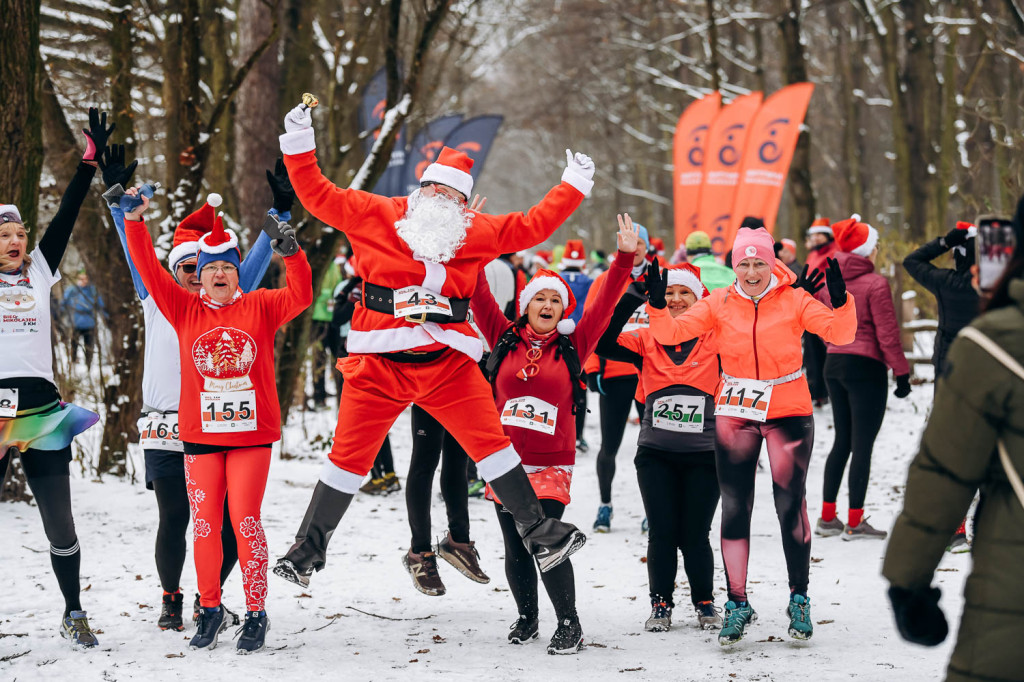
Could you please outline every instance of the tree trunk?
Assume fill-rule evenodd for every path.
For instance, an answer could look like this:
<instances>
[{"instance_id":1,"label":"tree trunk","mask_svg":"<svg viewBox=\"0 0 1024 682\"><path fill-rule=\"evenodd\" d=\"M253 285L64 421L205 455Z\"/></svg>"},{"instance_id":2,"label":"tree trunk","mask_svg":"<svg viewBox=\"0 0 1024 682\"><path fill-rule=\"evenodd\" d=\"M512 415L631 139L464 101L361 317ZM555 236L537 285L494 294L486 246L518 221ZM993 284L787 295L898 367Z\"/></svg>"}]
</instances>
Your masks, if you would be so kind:
<instances>
[{"instance_id":1,"label":"tree trunk","mask_svg":"<svg viewBox=\"0 0 1024 682\"><path fill-rule=\"evenodd\" d=\"M718 32L714 4L714 0L706 0L706 8L709 25L707 36L708 43L709 65L709 70L711 73L711 88L714 90L719 90L721 86L720 73L720 62L718 42Z\"/></svg>"},{"instance_id":2,"label":"tree trunk","mask_svg":"<svg viewBox=\"0 0 1024 682\"><path fill-rule=\"evenodd\" d=\"M790 224L802 231L808 228L816 216L816 201L811 180L810 159L810 138L809 127L805 126L799 134L788 177L790 194L794 203L794 214ZM801 40L801 0L783 0L779 7L780 11L778 22L781 33L784 83L788 84L808 81L804 49Z\"/></svg>"}]
</instances>

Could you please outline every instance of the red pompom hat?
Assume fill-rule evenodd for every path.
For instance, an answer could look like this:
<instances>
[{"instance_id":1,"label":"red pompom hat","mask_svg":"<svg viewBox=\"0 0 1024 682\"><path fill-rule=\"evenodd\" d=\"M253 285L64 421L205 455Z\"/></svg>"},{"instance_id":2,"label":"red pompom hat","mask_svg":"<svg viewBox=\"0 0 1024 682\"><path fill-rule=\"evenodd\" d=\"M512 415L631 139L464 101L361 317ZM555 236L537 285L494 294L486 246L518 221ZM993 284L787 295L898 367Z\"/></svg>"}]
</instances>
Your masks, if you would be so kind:
<instances>
[{"instance_id":1,"label":"red pompom hat","mask_svg":"<svg viewBox=\"0 0 1024 682\"><path fill-rule=\"evenodd\" d=\"M563 316L557 325L557 329L560 334L567 335L572 333L575 329L575 322L569 319L577 304L576 300L571 290L566 283L556 272L546 269L540 269L521 291L518 302L519 314L523 315L530 300L540 291L547 289L556 291L561 297L564 304Z\"/></svg>"},{"instance_id":2,"label":"red pompom hat","mask_svg":"<svg viewBox=\"0 0 1024 682\"><path fill-rule=\"evenodd\" d=\"M560 268L571 267L582 268L586 263L586 255L582 240L574 239L567 240L560 264Z\"/></svg>"},{"instance_id":3,"label":"red pompom hat","mask_svg":"<svg viewBox=\"0 0 1024 682\"><path fill-rule=\"evenodd\" d=\"M813 221L807 232L808 235L813 234L825 234L833 237L833 229L830 225L830 219L823 217L819 217Z\"/></svg>"},{"instance_id":4,"label":"red pompom hat","mask_svg":"<svg viewBox=\"0 0 1024 682\"><path fill-rule=\"evenodd\" d=\"M468 199L472 193L473 183L473 178L470 171L474 163L470 157L461 151L445 146L441 151L436 161L428 166L420 178L421 184L428 183L439 183L452 188L461 193Z\"/></svg>"},{"instance_id":5,"label":"red pompom hat","mask_svg":"<svg viewBox=\"0 0 1024 682\"><path fill-rule=\"evenodd\" d=\"M198 245L197 264L200 271L209 263L217 261L225 261L232 264L238 269L241 259L238 240L236 235L232 230L224 228L221 218L218 214L213 222L212 230L208 233L199 238Z\"/></svg>"},{"instance_id":6,"label":"red pompom hat","mask_svg":"<svg viewBox=\"0 0 1024 682\"><path fill-rule=\"evenodd\" d=\"M220 224L220 218L214 210L222 204L222 198L220 194L212 193L207 196L206 202L200 207L181 221L174 231L172 246L168 259L169 266L173 273L179 262L197 255L199 248L199 239L214 228L215 223Z\"/></svg>"},{"instance_id":7,"label":"red pompom hat","mask_svg":"<svg viewBox=\"0 0 1024 682\"><path fill-rule=\"evenodd\" d=\"M850 218L840 221L831 227L840 250L864 257L868 257L877 245L879 236L877 230L871 226L862 222L859 215L855 214Z\"/></svg>"}]
</instances>

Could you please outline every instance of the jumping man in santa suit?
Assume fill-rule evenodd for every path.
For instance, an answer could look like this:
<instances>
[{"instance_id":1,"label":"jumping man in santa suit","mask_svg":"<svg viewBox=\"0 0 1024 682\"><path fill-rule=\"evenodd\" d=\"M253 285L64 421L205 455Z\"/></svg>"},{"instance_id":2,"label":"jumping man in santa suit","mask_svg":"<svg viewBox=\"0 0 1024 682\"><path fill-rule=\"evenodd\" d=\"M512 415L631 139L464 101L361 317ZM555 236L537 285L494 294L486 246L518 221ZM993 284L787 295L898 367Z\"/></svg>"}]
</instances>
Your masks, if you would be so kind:
<instances>
[{"instance_id":1,"label":"jumping man in santa suit","mask_svg":"<svg viewBox=\"0 0 1024 682\"><path fill-rule=\"evenodd\" d=\"M386 434L398 415L413 401L432 415L455 437L511 513L526 546L544 571L556 566L583 545L586 537L573 525L545 516L515 450L503 432L489 386L475 365L482 357L482 344L466 318L478 271L500 254L527 249L545 240L573 213L593 186L594 163L587 155L569 153L561 182L525 214L487 215L466 208L472 189L471 158L449 147L422 174L421 187L407 197L389 198L336 186L323 176L317 162L310 110L300 104L285 117L286 133L280 137L285 163L299 200L314 217L346 233L357 259L357 275L365 281L362 302L355 311L348 340L349 356L337 364L345 379L333 445L291 549L278 562L274 573L305 587L313 571L325 567L327 544L368 471Z\"/></svg>"}]
</instances>

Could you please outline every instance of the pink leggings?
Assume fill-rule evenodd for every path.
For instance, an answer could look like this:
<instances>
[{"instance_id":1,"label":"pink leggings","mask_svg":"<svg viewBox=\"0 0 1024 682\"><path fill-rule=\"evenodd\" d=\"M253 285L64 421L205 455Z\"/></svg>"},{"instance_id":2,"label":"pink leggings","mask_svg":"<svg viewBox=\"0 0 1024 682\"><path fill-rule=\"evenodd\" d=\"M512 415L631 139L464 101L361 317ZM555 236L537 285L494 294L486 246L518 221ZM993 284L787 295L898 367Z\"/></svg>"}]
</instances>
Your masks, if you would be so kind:
<instances>
[{"instance_id":1,"label":"pink leggings","mask_svg":"<svg viewBox=\"0 0 1024 682\"><path fill-rule=\"evenodd\" d=\"M221 536L225 495L229 491L228 506L237 542L239 565L242 571L247 611L263 611L267 594L268 547L261 520L260 511L270 465L271 449L265 446L233 449L207 454L185 456L185 475L194 528L194 557L200 594L200 604L205 607L219 606L221 602L220 572L223 554Z\"/></svg>"}]
</instances>

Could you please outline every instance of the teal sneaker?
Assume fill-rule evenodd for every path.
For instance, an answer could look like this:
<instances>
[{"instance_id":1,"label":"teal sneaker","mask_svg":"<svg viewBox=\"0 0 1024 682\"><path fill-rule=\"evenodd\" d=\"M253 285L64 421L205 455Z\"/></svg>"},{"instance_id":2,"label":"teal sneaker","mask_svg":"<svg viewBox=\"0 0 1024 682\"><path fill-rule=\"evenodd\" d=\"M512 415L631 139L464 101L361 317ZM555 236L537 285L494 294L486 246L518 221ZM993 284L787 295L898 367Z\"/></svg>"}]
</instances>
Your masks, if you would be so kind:
<instances>
[{"instance_id":1,"label":"teal sneaker","mask_svg":"<svg viewBox=\"0 0 1024 682\"><path fill-rule=\"evenodd\" d=\"M811 619L810 606L810 601L808 597L798 594L792 594L786 612L791 620L788 630L789 637L799 640L809 640L813 634L813 623Z\"/></svg>"},{"instance_id":2,"label":"teal sneaker","mask_svg":"<svg viewBox=\"0 0 1024 682\"><path fill-rule=\"evenodd\" d=\"M724 623L718 638L719 644L723 646L729 646L741 640L745 633L745 627L756 619L756 613L747 602L737 603L729 600L725 605L725 612Z\"/></svg>"},{"instance_id":3,"label":"teal sneaker","mask_svg":"<svg viewBox=\"0 0 1024 682\"><path fill-rule=\"evenodd\" d=\"M610 532L610 523L613 517L613 510L611 505L603 504L599 506L596 519L593 525L594 531L600 533L606 533Z\"/></svg>"}]
</instances>

